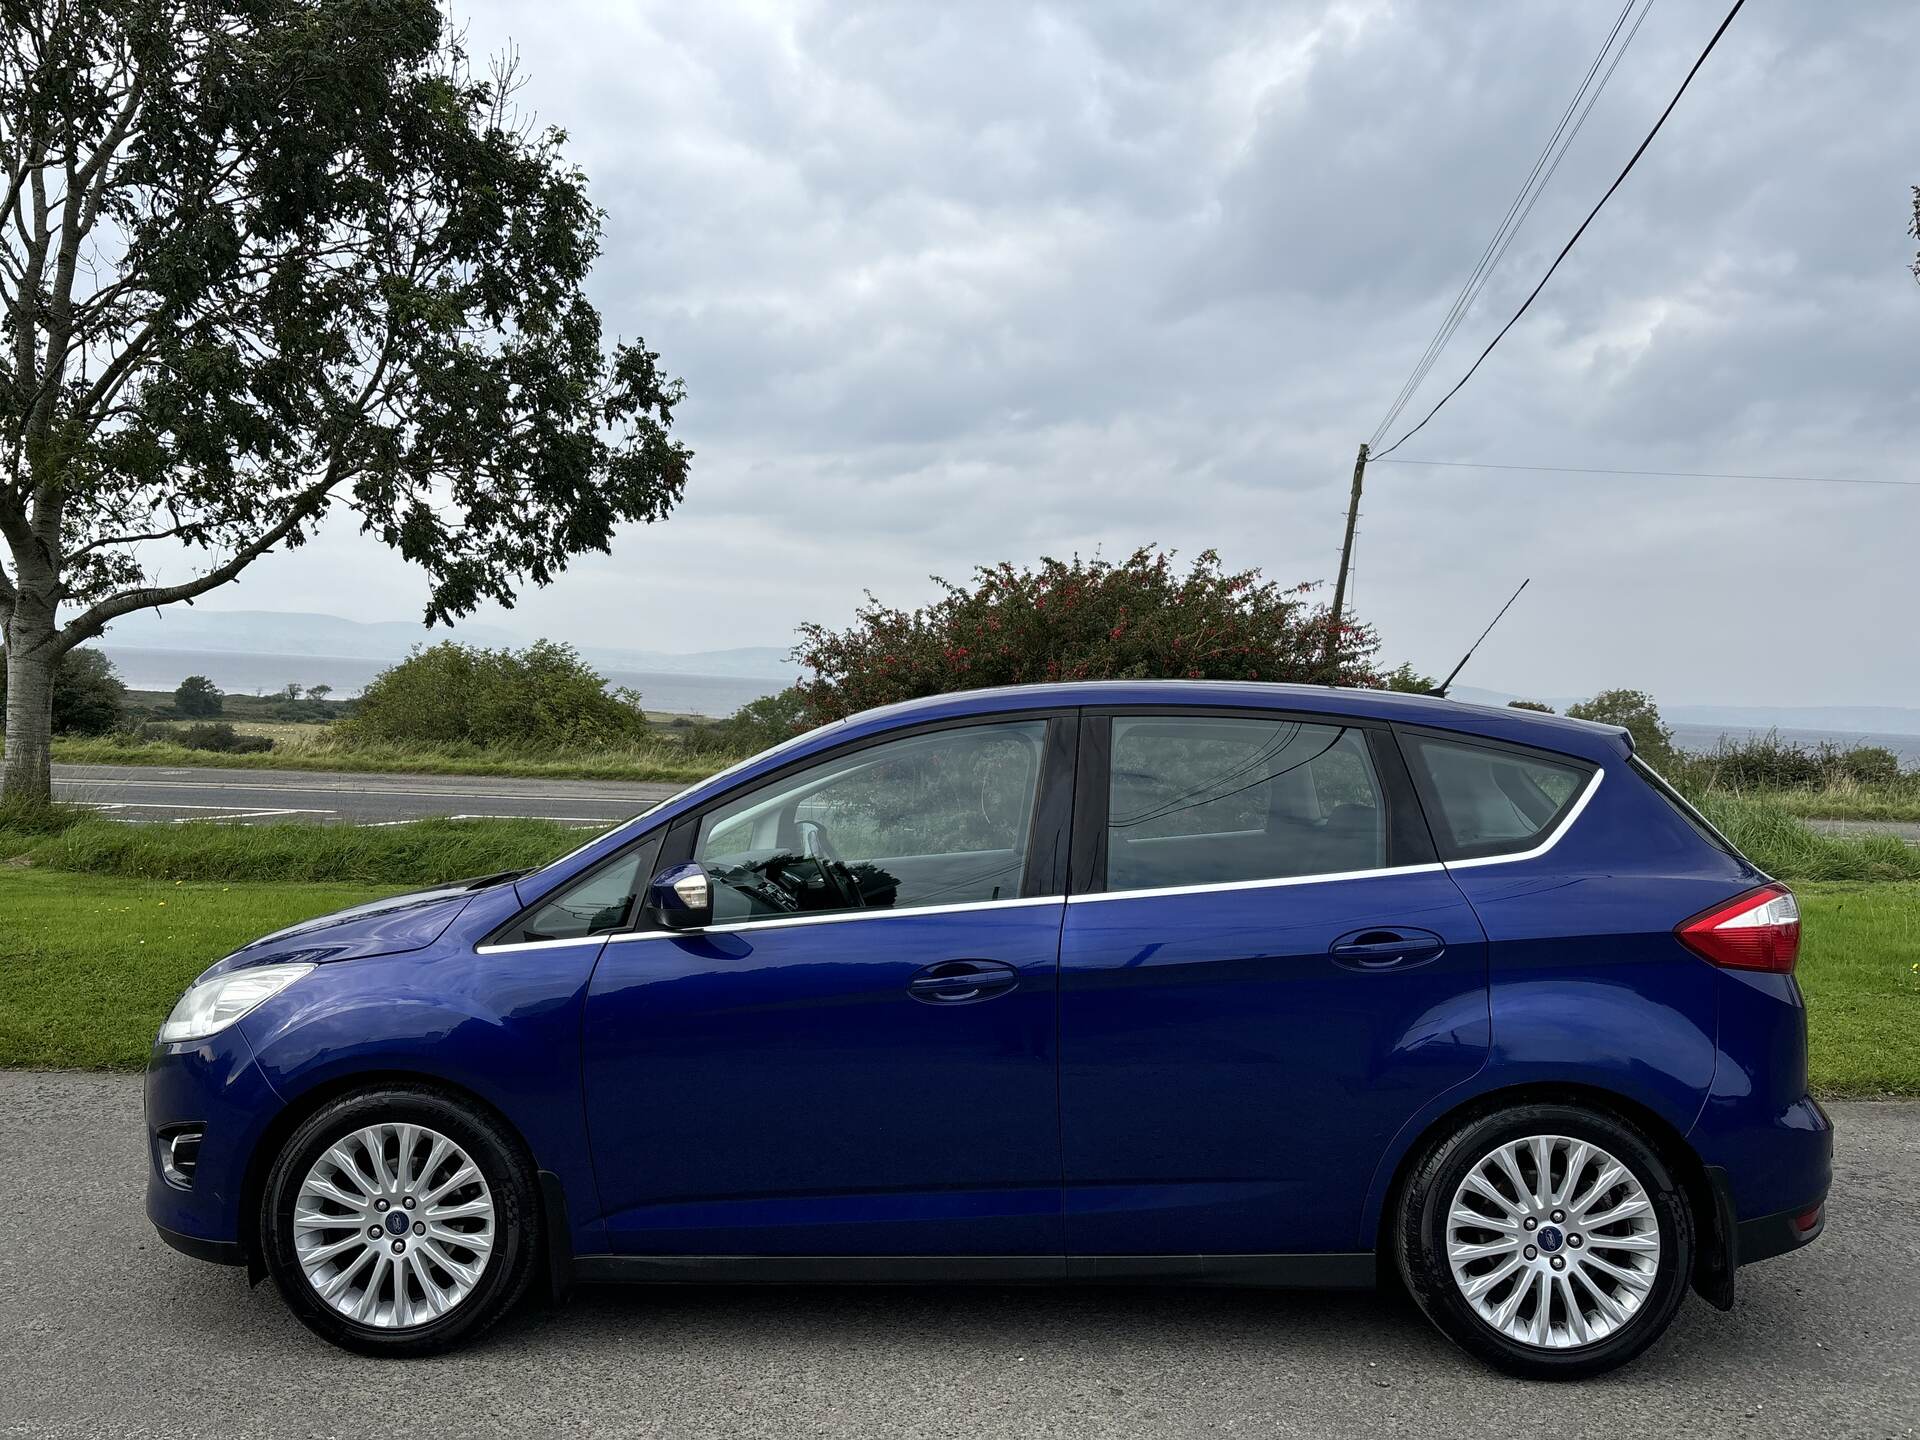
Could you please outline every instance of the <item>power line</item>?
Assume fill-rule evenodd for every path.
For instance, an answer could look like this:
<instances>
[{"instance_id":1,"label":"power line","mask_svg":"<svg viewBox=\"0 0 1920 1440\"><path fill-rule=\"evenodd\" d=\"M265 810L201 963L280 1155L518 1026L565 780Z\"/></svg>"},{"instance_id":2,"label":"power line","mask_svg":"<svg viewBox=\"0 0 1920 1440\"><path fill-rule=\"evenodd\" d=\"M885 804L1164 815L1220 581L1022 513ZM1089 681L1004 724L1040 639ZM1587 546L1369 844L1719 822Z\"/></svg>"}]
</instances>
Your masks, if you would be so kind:
<instances>
[{"instance_id":1,"label":"power line","mask_svg":"<svg viewBox=\"0 0 1920 1440\"><path fill-rule=\"evenodd\" d=\"M1651 144L1705 62L1743 6L1746 0L1736 1L1687 73L1674 95L1620 173L1556 257L1543 276L1512 317L1493 338L1465 374L1416 425L1375 458L1384 458L1421 430L1468 381L1511 329L1527 311L1572 249Z\"/></svg>"},{"instance_id":2,"label":"power line","mask_svg":"<svg viewBox=\"0 0 1920 1440\"><path fill-rule=\"evenodd\" d=\"M1613 71L1611 66L1569 135L1567 129L1637 0L1626 0L1581 81L1455 299L1381 421L1369 437L1369 445L1378 445L1432 368L1469 311L1549 181ZM1614 59L1614 67L1639 28L1638 20ZM1639 18L1643 21L1654 0L1647 0Z\"/></svg>"},{"instance_id":3,"label":"power line","mask_svg":"<svg viewBox=\"0 0 1920 1440\"><path fill-rule=\"evenodd\" d=\"M1716 472L1678 472L1655 470L1508 464L1376 457L1378 462L1433 467L1635 477L1705 479L1910 487L1920 487L1920 480L1866 477L1846 477Z\"/></svg>"}]
</instances>

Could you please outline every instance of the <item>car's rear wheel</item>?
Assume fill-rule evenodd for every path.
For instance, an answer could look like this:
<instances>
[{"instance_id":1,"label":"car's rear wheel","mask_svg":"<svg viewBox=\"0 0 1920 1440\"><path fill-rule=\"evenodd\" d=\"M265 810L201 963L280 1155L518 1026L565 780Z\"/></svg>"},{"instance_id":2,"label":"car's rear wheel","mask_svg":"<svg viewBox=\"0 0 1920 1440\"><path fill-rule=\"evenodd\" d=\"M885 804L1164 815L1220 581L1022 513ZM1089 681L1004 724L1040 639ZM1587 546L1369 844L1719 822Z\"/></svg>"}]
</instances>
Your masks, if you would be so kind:
<instances>
[{"instance_id":1,"label":"car's rear wheel","mask_svg":"<svg viewBox=\"0 0 1920 1440\"><path fill-rule=\"evenodd\" d=\"M350 1094L325 1104L293 1131L276 1159L263 1190L260 1228L267 1265L288 1304L310 1329L343 1348L379 1355L418 1355L439 1352L471 1338L499 1318L525 1290L537 1247L538 1212L534 1176L517 1143L492 1118L435 1089L388 1087Z\"/></svg>"},{"instance_id":2,"label":"car's rear wheel","mask_svg":"<svg viewBox=\"0 0 1920 1440\"><path fill-rule=\"evenodd\" d=\"M1622 1116L1564 1104L1527 1104L1462 1123L1423 1154L1403 1187L1395 1232L1396 1259L1408 1289L1427 1316L1458 1345L1509 1372L1535 1378L1578 1378L1616 1367L1643 1351L1667 1328L1683 1299L1692 1262L1693 1224L1684 1192L1650 1141Z\"/></svg>"}]
</instances>

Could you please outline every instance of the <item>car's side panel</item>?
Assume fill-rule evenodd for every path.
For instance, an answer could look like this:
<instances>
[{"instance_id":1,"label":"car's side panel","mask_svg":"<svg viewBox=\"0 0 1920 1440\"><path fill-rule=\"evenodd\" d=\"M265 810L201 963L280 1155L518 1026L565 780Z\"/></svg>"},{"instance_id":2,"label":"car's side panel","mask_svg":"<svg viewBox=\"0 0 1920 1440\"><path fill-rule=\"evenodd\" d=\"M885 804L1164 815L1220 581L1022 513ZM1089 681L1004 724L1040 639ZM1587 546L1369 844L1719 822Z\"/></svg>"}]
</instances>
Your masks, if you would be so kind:
<instances>
[{"instance_id":1,"label":"car's side panel","mask_svg":"<svg viewBox=\"0 0 1920 1440\"><path fill-rule=\"evenodd\" d=\"M1330 882L1073 903L1062 946L1062 1129L1065 1136L1069 1243L1073 1254L1243 1253L1349 1251L1376 1157L1411 1113L1482 1066L1489 1040L1483 940L1474 916L1438 869ZM1357 928L1415 926L1446 939L1439 957L1403 972L1357 973L1329 957L1332 940Z\"/></svg>"},{"instance_id":2,"label":"car's side panel","mask_svg":"<svg viewBox=\"0 0 1920 1440\"><path fill-rule=\"evenodd\" d=\"M1689 1133L1707 1100L1720 1062L1720 973L1679 944L1672 932L1680 921L1759 878L1749 865L1702 842L1657 795L1620 765L1604 766L1581 813L1539 854L1451 863L1448 873L1472 904L1488 936L1493 1045L1486 1068L1415 1115L1383 1153L1362 1219L1361 1237L1372 1239L1397 1166L1442 1115L1484 1094L1516 1087L1563 1084L1616 1094L1654 1113L1679 1136Z\"/></svg>"},{"instance_id":3,"label":"car's side panel","mask_svg":"<svg viewBox=\"0 0 1920 1440\"><path fill-rule=\"evenodd\" d=\"M909 910L797 925L772 924L614 942L593 979L585 1043L587 1101L612 1250L656 1254L1061 1254L1055 1034L1057 953L1062 902L1054 898L949 912ZM1003 992L959 1004L916 998L908 986L927 966L981 959L1012 968L1018 982Z\"/></svg>"},{"instance_id":4,"label":"car's side panel","mask_svg":"<svg viewBox=\"0 0 1920 1440\"><path fill-rule=\"evenodd\" d=\"M597 1200L581 1104L579 1044L582 999L601 941L595 940L475 955L465 916L457 930L430 951L358 960L327 968L330 984L319 988L296 983L241 1023L265 1076L288 1104L296 1104L318 1087L357 1076L404 1075L448 1082L471 1092L500 1112L525 1141L538 1165L558 1175L566 1192L576 1253L598 1249Z\"/></svg>"}]
</instances>

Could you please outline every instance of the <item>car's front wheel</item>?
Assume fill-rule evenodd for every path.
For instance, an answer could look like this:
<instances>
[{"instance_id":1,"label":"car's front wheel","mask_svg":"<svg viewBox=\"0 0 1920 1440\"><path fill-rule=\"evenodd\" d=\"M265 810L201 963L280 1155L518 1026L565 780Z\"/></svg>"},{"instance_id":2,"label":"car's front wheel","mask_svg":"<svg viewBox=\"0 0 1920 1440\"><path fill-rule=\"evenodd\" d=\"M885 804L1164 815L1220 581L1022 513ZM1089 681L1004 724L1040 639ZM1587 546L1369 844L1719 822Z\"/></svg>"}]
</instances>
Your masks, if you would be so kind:
<instances>
[{"instance_id":1,"label":"car's front wheel","mask_svg":"<svg viewBox=\"0 0 1920 1440\"><path fill-rule=\"evenodd\" d=\"M1666 1329L1683 1300L1692 1263L1693 1225L1685 1194L1653 1145L1623 1117L1571 1105L1529 1103L1465 1122L1426 1151L1403 1187L1394 1238L1399 1270L1418 1305L1450 1339L1506 1371L1534 1378L1578 1378L1616 1367L1640 1353Z\"/></svg>"},{"instance_id":2,"label":"car's front wheel","mask_svg":"<svg viewBox=\"0 0 1920 1440\"><path fill-rule=\"evenodd\" d=\"M492 1119L445 1093L422 1087L381 1087L329 1101L292 1132L275 1160L263 1190L260 1229L267 1265L289 1306L308 1327L334 1343L362 1353L399 1356L435 1353L466 1341L498 1319L526 1289L537 1246L538 1207L533 1173L515 1141Z\"/></svg>"}]
</instances>

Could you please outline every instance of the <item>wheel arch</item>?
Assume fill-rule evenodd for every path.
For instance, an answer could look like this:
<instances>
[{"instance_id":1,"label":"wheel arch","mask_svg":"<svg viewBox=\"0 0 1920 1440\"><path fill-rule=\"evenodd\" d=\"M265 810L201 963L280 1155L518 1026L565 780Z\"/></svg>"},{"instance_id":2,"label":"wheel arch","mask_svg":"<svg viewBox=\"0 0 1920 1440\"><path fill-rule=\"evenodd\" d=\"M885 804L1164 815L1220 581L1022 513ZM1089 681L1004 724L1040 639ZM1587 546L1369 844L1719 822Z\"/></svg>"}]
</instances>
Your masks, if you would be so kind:
<instances>
[{"instance_id":1,"label":"wheel arch","mask_svg":"<svg viewBox=\"0 0 1920 1440\"><path fill-rule=\"evenodd\" d=\"M305 1089L283 1105L262 1130L248 1158L241 1192L238 1231L250 1283L257 1284L267 1273L259 1228L259 1213L267 1175L286 1140L298 1126L328 1103L354 1092L396 1086L435 1090L482 1112L512 1139L538 1180L545 1213L541 1230L544 1238L565 1230L567 1219L564 1205L554 1213L548 1186L558 1187L560 1182L541 1167L520 1128L499 1107L469 1087L430 1072L393 1067L334 1076Z\"/></svg>"},{"instance_id":2,"label":"wheel arch","mask_svg":"<svg viewBox=\"0 0 1920 1440\"><path fill-rule=\"evenodd\" d=\"M1677 1180L1693 1220L1695 1240L1692 1287L1723 1311L1732 1305L1733 1233L1721 1185L1681 1131L1658 1111L1619 1092L1586 1082L1525 1082L1476 1094L1427 1120L1400 1155L1387 1183L1373 1198L1372 1237L1377 1255L1391 1254L1390 1235L1400 1200L1411 1172L1440 1138L1473 1119L1523 1104L1556 1103L1613 1112L1642 1131Z\"/></svg>"}]
</instances>

